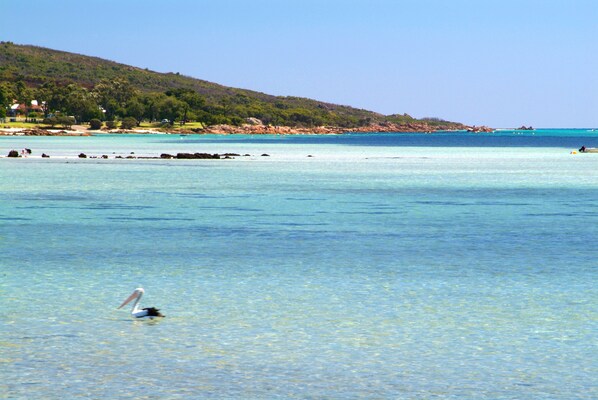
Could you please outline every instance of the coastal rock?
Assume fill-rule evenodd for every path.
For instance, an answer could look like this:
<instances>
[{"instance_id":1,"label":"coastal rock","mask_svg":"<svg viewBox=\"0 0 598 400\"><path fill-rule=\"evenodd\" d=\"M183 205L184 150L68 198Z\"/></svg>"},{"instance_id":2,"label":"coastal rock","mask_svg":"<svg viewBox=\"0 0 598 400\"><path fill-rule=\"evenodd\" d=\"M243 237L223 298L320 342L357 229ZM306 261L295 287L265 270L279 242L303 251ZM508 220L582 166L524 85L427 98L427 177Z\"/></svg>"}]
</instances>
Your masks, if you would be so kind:
<instances>
[{"instance_id":1,"label":"coastal rock","mask_svg":"<svg viewBox=\"0 0 598 400\"><path fill-rule=\"evenodd\" d=\"M41 157L44 158L49 158L50 156L44 153L42 153Z\"/></svg>"},{"instance_id":2,"label":"coastal rock","mask_svg":"<svg viewBox=\"0 0 598 400\"><path fill-rule=\"evenodd\" d=\"M485 133L492 132L495 130L486 126L472 126L474 127L469 127L467 130L467 132L480 133Z\"/></svg>"},{"instance_id":3,"label":"coastal rock","mask_svg":"<svg viewBox=\"0 0 598 400\"><path fill-rule=\"evenodd\" d=\"M220 159L220 155L216 154L200 153L177 153L176 159Z\"/></svg>"},{"instance_id":4,"label":"coastal rock","mask_svg":"<svg viewBox=\"0 0 598 400\"><path fill-rule=\"evenodd\" d=\"M8 157L16 158L20 157L19 152L15 150L10 150L7 156Z\"/></svg>"},{"instance_id":5,"label":"coastal rock","mask_svg":"<svg viewBox=\"0 0 598 400\"><path fill-rule=\"evenodd\" d=\"M91 134L84 132L74 132L72 131L68 132L64 130L56 131L50 131L46 129L40 128L33 128L29 129L25 129L14 132L11 132L11 134L16 134L26 136L91 136ZM0 134L4 134L1 130Z\"/></svg>"},{"instance_id":6,"label":"coastal rock","mask_svg":"<svg viewBox=\"0 0 598 400\"><path fill-rule=\"evenodd\" d=\"M245 119L246 122L251 125L263 125L263 123L260 119L253 117L249 117Z\"/></svg>"},{"instance_id":7,"label":"coastal rock","mask_svg":"<svg viewBox=\"0 0 598 400\"><path fill-rule=\"evenodd\" d=\"M84 153L80 153L78 156L78 158L87 158L87 155Z\"/></svg>"},{"instance_id":8,"label":"coastal rock","mask_svg":"<svg viewBox=\"0 0 598 400\"><path fill-rule=\"evenodd\" d=\"M293 134L340 134L352 132L403 132L410 133L414 132L427 133L451 130L467 130L471 132L493 132L493 129L485 126L473 127L459 124L455 125L430 124L426 122L413 122L401 124L385 121L386 122L374 123L364 126L349 128L334 126L300 127L279 126L258 124L246 124L239 126L228 125L222 124L209 126L202 129L196 129L196 133L213 134L278 134L282 135Z\"/></svg>"},{"instance_id":9,"label":"coastal rock","mask_svg":"<svg viewBox=\"0 0 598 400\"><path fill-rule=\"evenodd\" d=\"M58 133L51 132L45 129L38 128L34 128L32 129L28 129L21 131L21 135L22 134L26 136L56 136L57 134Z\"/></svg>"}]
</instances>

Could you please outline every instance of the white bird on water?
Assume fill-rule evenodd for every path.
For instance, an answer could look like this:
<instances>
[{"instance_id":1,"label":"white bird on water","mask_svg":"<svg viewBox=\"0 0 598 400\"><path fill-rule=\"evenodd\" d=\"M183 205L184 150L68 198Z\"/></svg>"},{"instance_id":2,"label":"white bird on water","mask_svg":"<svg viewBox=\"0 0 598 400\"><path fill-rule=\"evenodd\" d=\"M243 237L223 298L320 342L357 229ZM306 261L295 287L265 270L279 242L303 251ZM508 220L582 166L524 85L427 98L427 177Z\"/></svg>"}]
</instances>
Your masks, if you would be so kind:
<instances>
[{"instance_id":1,"label":"white bird on water","mask_svg":"<svg viewBox=\"0 0 598 400\"><path fill-rule=\"evenodd\" d=\"M139 302L144 293L144 288L138 288L117 308L119 309L123 307L133 300L136 299L131 312L131 315L136 318L147 318L152 319L158 317L164 317L164 315L159 312L159 309L152 307L140 309Z\"/></svg>"}]
</instances>

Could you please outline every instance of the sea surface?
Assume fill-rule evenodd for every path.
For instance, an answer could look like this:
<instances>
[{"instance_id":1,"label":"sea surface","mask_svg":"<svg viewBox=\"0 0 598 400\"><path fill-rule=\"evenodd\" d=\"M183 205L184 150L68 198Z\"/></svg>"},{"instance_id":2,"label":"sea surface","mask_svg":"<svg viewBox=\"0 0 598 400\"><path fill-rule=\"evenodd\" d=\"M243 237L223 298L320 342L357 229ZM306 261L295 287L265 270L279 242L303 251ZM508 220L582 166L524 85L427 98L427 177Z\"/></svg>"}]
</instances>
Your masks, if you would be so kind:
<instances>
[{"instance_id":1,"label":"sea surface","mask_svg":"<svg viewBox=\"0 0 598 400\"><path fill-rule=\"evenodd\" d=\"M359 134L324 136L109 135L86 137L0 137L0 399L134 398L139 399L353 399L598 399L598 154L572 154L579 146L598 147L598 132L589 130L500 131L493 134ZM151 321L132 320L129 309L116 309L137 286L146 288L141 305L159 307L167 318ZM117 155L152 156L180 152L239 153L231 160L114 159ZM32 149L27 158L5 158L9 150Z\"/></svg>"}]
</instances>

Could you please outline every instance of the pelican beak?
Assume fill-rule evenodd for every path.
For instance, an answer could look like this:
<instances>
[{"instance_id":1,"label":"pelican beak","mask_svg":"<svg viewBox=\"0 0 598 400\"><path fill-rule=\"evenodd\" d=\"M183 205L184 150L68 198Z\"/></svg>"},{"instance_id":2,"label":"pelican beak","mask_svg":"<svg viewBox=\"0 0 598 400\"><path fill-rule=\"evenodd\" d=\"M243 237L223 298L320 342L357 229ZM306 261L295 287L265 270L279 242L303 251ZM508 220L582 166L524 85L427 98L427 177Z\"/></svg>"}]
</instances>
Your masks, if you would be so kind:
<instances>
[{"instance_id":1,"label":"pelican beak","mask_svg":"<svg viewBox=\"0 0 598 400\"><path fill-rule=\"evenodd\" d=\"M126 305L138 296L138 295L137 291L135 291L116 309L119 309L125 306Z\"/></svg>"}]
</instances>

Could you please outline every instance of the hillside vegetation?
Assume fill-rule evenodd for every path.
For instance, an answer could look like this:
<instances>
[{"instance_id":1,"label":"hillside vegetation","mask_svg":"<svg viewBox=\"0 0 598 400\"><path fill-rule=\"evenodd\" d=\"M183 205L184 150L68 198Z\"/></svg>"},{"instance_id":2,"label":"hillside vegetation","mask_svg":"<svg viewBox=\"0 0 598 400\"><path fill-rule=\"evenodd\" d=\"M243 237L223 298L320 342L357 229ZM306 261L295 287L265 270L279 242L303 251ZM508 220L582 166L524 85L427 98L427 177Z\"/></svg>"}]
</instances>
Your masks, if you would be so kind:
<instances>
[{"instance_id":1,"label":"hillside vegetation","mask_svg":"<svg viewBox=\"0 0 598 400\"><path fill-rule=\"evenodd\" d=\"M108 121L129 119L134 118L139 124L142 120L179 122L198 121L206 125L226 124L241 125L249 119L258 119L265 124L295 127L331 126L354 128L387 123L402 124L421 123L445 129L460 129L463 125L435 119L417 120L406 114L385 116L374 112L304 98L275 96L253 91L228 87L174 73L160 73L98 58L33 46L0 42L0 114L15 100L28 105L32 99L38 100L42 109L30 109L25 112L38 117L46 117L57 114L74 116L80 122L87 122L93 119Z\"/></svg>"}]
</instances>

